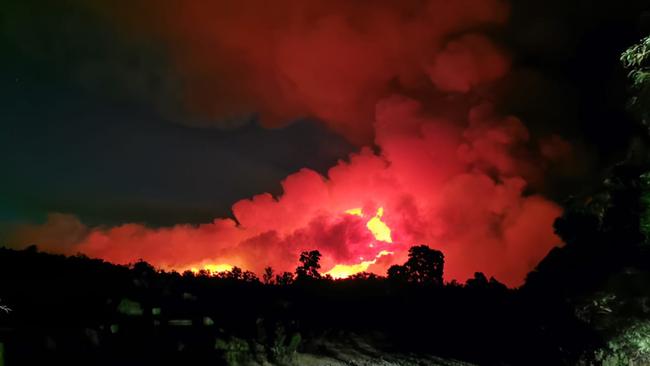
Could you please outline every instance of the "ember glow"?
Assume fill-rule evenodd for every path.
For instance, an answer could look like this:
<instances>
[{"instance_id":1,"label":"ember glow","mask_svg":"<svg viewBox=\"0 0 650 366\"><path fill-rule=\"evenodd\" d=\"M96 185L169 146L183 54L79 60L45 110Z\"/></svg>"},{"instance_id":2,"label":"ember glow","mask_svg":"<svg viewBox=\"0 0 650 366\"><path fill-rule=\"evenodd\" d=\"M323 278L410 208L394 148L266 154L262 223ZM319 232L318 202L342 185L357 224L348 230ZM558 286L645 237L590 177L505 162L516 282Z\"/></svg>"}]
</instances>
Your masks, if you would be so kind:
<instances>
[{"instance_id":1,"label":"ember glow","mask_svg":"<svg viewBox=\"0 0 650 366\"><path fill-rule=\"evenodd\" d=\"M232 270L234 266L227 264L206 264L201 267L191 267L188 269L192 272L197 273L201 270L205 270L210 272L211 273L217 273L226 272Z\"/></svg>"},{"instance_id":2,"label":"ember glow","mask_svg":"<svg viewBox=\"0 0 650 366\"><path fill-rule=\"evenodd\" d=\"M267 265L277 272L295 270L301 251L318 249L323 255L321 265L331 276L339 278L363 271L384 275L390 265L404 262L409 246L424 244L445 252L445 280L464 280L479 270L512 286L521 284L526 274L560 241L553 232L552 223L562 210L539 192L546 169L559 160L567 160L572 147L559 136L534 136L520 119L493 107L497 98L492 87L509 74L512 58L505 48L479 29L500 29L508 20L508 4L500 0L456 0L351 2L347 1L272 2L252 1L249 6L233 2L164 2L138 0L141 9L152 9L145 20L106 10L108 17L143 38L169 45L170 59L183 83L173 95L180 95L189 117L177 122L191 125L212 126L239 116L260 115L261 125L277 128L305 116L315 117L359 148L322 174L306 167L284 178L280 196L263 193L234 202L231 215L198 225L184 224L159 228L130 223L109 227L86 227L73 215L52 214L47 223L16 228L13 238L18 243L65 242L67 247L47 246L51 251L81 252L117 263L129 263L141 258L165 269L203 268L218 271L237 266L260 274ZM207 162L200 162L201 169L216 169Z\"/></svg>"},{"instance_id":3,"label":"ember glow","mask_svg":"<svg viewBox=\"0 0 650 366\"><path fill-rule=\"evenodd\" d=\"M391 255L395 253L389 252L384 250L377 255L375 259L368 261L363 261L359 263L350 265L338 264L336 265L326 273L336 279L345 278L355 274L367 271L371 264L375 264L379 258L386 255Z\"/></svg>"}]
</instances>

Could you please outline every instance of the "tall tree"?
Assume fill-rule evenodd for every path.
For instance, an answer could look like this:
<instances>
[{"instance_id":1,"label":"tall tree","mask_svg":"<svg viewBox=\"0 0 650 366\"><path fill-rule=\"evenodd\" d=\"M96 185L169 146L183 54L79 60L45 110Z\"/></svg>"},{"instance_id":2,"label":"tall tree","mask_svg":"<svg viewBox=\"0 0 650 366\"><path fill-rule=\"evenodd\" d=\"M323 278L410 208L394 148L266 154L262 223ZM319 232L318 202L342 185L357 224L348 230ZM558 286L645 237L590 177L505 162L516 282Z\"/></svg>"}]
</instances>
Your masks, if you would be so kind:
<instances>
[{"instance_id":1,"label":"tall tree","mask_svg":"<svg viewBox=\"0 0 650 366\"><path fill-rule=\"evenodd\" d=\"M321 276L318 271L321 267L319 263L321 257L321 253L317 250L310 251L305 251L301 253L299 260L302 264L296 268L296 273L297 279L319 279Z\"/></svg>"},{"instance_id":2,"label":"tall tree","mask_svg":"<svg viewBox=\"0 0 650 366\"><path fill-rule=\"evenodd\" d=\"M264 269L263 278L263 283L266 284L271 284L273 280L274 272L272 267L268 266Z\"/></svg>"},{"instance_id":3,"label":"tall tree","mask_svg":"<svg viewBox=\"0 0 650 366\"><path fill-rule=\"evenodd\" d=\"M389 268L388 275L389 279L400 281L406 281L414 283L442 285L443 281L444 261L444 256L442 252L431 248L425 245L415 246L410 248L407 262L403 265L394 265Z\"/></svg>"}]
</instances>

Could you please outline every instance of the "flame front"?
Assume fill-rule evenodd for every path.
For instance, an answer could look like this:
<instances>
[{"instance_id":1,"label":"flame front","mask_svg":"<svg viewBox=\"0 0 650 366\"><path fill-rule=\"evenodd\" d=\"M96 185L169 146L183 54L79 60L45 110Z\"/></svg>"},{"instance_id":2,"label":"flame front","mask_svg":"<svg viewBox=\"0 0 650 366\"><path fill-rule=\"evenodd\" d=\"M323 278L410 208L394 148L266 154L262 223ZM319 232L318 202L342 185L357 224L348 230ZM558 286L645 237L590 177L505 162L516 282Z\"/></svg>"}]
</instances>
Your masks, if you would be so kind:
<instances>
[{"instance_id":1,"label":"flame front","mask_svg":"<svg viewBox=\"0 0 650 366\"><path fill-rule=\"evenodd\" d=\"M210 272L211 273L215 273L226 272L232 270L233 266L229 264L204 264L200 268L195 266L190 268L189 270L195 273L197 273L201 270L206 270Z\"/></svg>"},{"instance_id":2,"label":"flame front","mask_svg":"<svg viewBox=\"0 0 650 366\"><path fill-rule=\"evenodd\" d=\"M394 254L386 250L382 250L376 255L374 259L366 261L360 258L361 262L354 264L337 264L325 273L330 275L334 278L345 278L357 273L367 271L371 264L375 264L378 258L385 255ZM371 232L375 240L387 243L393 243L390 227L386 223L382 221L382 217L384 214L384 207L379 207L374 216L369 219L366 224L367 229ZM362 208L353 208L345 211L346 214L357 216L363 218L364 216ZM374 243L369 243L367 247L374 248Z\"/></svg>"},{"instance_id":3,"label":"flame front","mask_svg":"<svg viewBox=\"0 0 650 366\"><path fill-rule=\"evenodd\" d=\"M346 278L357 273L363 272L367 270L369 266L376 263L377 259L385 255L390 255L394 253L383 250L371 261L363 261L359 263L350 265L340 264L336 265L326 273L337 279Z\"/></svg>"}]
</instances>

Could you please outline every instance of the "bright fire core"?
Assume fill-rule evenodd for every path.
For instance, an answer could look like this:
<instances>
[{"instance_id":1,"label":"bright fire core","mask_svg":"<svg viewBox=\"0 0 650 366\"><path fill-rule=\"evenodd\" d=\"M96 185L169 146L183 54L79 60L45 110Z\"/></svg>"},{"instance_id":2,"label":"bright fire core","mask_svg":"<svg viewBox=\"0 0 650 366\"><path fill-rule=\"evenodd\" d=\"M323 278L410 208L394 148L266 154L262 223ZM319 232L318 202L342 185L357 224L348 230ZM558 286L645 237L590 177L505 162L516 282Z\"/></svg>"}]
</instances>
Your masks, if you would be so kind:
<instances>
[{"instance_id":1,"label":"bright fire core","mask_svg":"<svg viewBox=\"0 0 650 366\"><path fill-rule=\"evenodd\" d=\"M382 249L372 260L363 260L359 263L353 264L338 264L325 273L330 275L334 278L345 278L358 273L366 271L369 267L371 265L376 263L377 259L385 255L393 254L391 252ZM379 207L375 215L368 220L366 226L376 240L388 243L392 243L391 230L386 223L381 220L384 213L383 207ZM361 217L364 217L362 208L354 208L345 211L345 213ZM373 243L368 243L369 247L373 247Z\"/></svg>"},{"instance_id":2,"label":"bright fire core","mask_svg":"<svg viewBox=\"0 0 650 366\"><path fill-rule=\"evenodd\" d=\"M379 207L374 217L369 220L366 225L375 238L375 239L379 241L383 241L388 243L392 243L391 230L386 223L384 223L381 219L384 213L383 207ZM355 215L355 216L364 217L363 212L361 208L354 208L344 211L348 214Z\"/></svg>"},{"instance_id":3,"label":"bright fire core","mask_svg":"<svg viewBox=\"0 0 650 366\"><path fill-rule=\"evenodd\" d=\"M331 270L326 273L330 275L334 278L346 278L352 275L366 271L370 265L377 263L377 259L385 255L393 254L393 252L383 250L373 260L367 261L363 261L359 263L350 265L338 264L334 266Z\"/></svg>"},{"instance_id":4,"label":"bright fire core","mask_svg":"<svg viewBox=\"0 0 650 366\"><path fill-rule=\"evenodd\" d=\"M226 272L232 270L233 266L229 264L206 264L201 267L203 268L191 267L190 269L192 272L197 273L202 269L214 274L215 273Z\"/></svg>"}]
</instances>

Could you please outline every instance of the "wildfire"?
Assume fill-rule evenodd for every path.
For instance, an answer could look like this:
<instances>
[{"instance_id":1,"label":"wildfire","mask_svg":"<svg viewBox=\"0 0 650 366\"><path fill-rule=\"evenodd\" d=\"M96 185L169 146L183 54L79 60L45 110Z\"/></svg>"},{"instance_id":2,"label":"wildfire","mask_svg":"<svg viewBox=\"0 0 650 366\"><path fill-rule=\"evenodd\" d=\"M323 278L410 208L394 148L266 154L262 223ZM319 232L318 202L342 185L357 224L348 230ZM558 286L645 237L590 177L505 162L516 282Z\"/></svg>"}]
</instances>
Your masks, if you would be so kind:
<instances>
[{"instance_id":1,"label":"wildfire","mask_svg":"<svg viewBox=\"0 0 650 366\"><path fill-rule=\"evenodd\" d=\"M384 213L383 207L379 207L374 217L369 220L366 225L370 232L372 233L376 240L385 242L392 243L391 230L386 223L381 220ZM363 212L361 208L355 208L344 211L345 213L361 217L364 217Z\"/></svg>"},{"instance_id":2,"label":"wildfire","mask_svg":"<svg viewBox=\"0 0 650 366\"><path fill-rule=\"evenodd\" d=\"M354 264L337 264L325 273L330 275L334 278L345 278L357 273L365 271L369 268L370 265L375 264L378 258L385 255L394 254L386 250L382 250L376 255L374 259L365 261L361 258L362 262ZM392 243L391 229L386 223L381 220L384 213L384 207L379 207L374 216L367 221L366 226L375 238L375 240L387 243ZM363 218L365 216L362 208L353 208L345 211L346 214L358 216ZM369 243L370 248L374 247L374 243Z\"/></svg>"},{"instance_id":3,"label":"wildfire","mask_svg":"<svg viewBox=\"0 0 650 366\"><path fill-rule=\"evenodd\" d=\"M350 265L340 264L336 265L326 273L337 279L346 278L354 274L366 271L371 264L375 264L378 258L382 257L381 256L393 254L393 252L383 250L373 260L367 261L363 261L359 263Z\"/></svg>"},{"instance_id":4,"label":"wildfire","mask_svg":"<svg viewBox=\"0 0 650 366\"><path fill-rule=\"evenodd\" d=\"M233 266L229 264L205 264L200 268L196 267L192 267L191 266L190 271L197 273L201 270L206 270L212 273L216 273L225 272L232 270Z\"/></svg>"}]
</instances>

